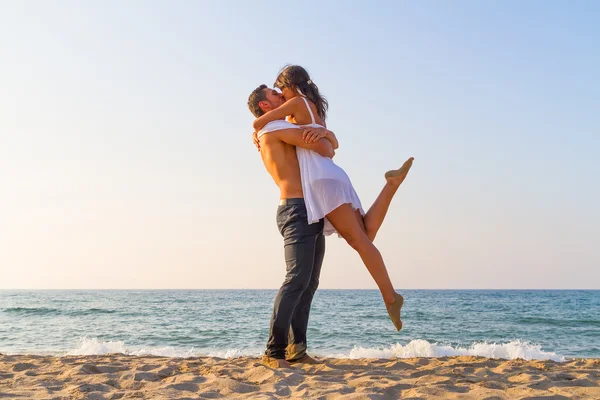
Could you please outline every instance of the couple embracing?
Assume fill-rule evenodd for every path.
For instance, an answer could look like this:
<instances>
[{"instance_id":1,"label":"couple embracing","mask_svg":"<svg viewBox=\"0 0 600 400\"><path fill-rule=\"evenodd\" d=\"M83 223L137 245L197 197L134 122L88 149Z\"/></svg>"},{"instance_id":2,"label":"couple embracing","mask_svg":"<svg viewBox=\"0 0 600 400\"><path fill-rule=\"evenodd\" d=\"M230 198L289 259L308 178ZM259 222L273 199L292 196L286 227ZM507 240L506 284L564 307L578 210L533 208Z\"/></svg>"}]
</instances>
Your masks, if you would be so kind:
<instances>
[{"instance_id":1,"label":"couple embracing","mask_svg":"<svg viewBox=\"0 0 600 400\"><path fill-rule=\"evenodd\" d=\"M318 286L320 273L325 250L325 236L336 233L357 251L381 292L389 317L398 331L402 328L401 311L404 300L394 289L382 257L373 242L396 192L412 167L413 157L409 158L400 168L386 172L384 188L366 214L348 176L333 160L338 144L335 134L326 128L325 122L328 104L304 68L292 64L281 71L274 84L279 91L261 85L250 94L247 105L256 118L253 124L255 144L260 151L264 165L281 191L276 223L284 240L286 271L285 279L276 296L270 326L270 333L263 363L275 368L288 367L295 363L317 363L307 352L307 329L311 303Z\"/></svg>"}]
</instances>

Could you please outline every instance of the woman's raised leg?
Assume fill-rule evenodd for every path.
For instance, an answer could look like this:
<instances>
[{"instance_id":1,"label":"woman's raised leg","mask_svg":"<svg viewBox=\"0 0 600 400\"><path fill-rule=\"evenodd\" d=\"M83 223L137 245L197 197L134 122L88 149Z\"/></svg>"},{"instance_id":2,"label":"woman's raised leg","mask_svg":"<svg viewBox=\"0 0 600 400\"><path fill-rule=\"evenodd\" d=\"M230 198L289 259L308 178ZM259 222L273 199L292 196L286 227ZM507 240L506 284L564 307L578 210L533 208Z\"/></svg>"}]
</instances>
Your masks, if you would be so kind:
<instances>
[{"instance_id":1,"label":"woman's raised leg","mask_svg":"<svg viewBox=\"0 0 600 400\"><path fill-rule=\"evenodd\" d=\"M385 174L386 180L386 184L373 204L363 217L365 232L370 241L374 241L376 235L381 226L389 208L391 202L396 192L406 177L412 165L414 158L410 157L399 169L389 171Z\"/></svg>"},{"instance_id":2,"label":"woman's raised leg","mask_svg":"<svg viewBox=\"0 0 600 400\"><path fill-rule=\"evenodd\" d=\"M353 248L358 252L364 264L377 284L382 295L392 321L399 331L402 326L400 311L403 303L403 298L395 292L382 257L379 251L368 237L356 218L354 210L350 204L344 204L339 207L326 216L329 221L337 231L348 243Z\"/></svg>"}]
</instances>

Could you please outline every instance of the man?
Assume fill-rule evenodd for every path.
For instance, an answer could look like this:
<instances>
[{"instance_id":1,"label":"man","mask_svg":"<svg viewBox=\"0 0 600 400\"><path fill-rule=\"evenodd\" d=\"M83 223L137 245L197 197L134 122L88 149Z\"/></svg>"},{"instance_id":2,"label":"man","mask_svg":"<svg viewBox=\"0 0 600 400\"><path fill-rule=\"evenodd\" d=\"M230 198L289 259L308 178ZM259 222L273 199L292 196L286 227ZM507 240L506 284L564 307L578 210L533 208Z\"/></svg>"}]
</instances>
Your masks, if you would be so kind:
<instances>
[{"instance_id":1,"label":"man","mask_svg":"<svg viewBox=\"0 0 600 400\"><path fill-rule=\"evenodd\" d=\"M270 333L265 354L262 361L266 365L276 368L285 368L294 363L317 363L306 352L307 346L306 335L311 303L319 282L319 277L325 249L325 239L323 235L324 220L309 225L303 197L299 163L297 159L295 145L312 150L326 157L333 157L334 152L330 142L326 137L330 132L325 129L319 129L312 133L323 137L314 143L306 144L302 137L304 129L281 120L271 123L279 125L270 132L266 125L264 132L269 131L255 140L261 154L264 165L280 190L280 201L277 216L278 227L284 239L284 245L286 265L286 277L275 299L273 312L270 324ZM282 105L286 101L280 93L262 84L250 94L248 102L249 109L257 117Z\"/></svg>"}]
</instances>

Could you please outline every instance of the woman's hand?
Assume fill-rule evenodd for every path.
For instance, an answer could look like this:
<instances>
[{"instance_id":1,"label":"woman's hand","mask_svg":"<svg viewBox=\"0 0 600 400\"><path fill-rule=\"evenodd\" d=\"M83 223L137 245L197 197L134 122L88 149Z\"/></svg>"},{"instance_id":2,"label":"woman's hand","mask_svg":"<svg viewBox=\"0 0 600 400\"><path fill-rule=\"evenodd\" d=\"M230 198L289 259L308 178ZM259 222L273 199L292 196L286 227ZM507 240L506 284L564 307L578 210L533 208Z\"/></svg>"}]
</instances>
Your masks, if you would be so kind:
<instances>
[{"instance_id":1,"label":"woman's hand","mask_svg":"<svg viewBox=\"0 0 600 400\"><path fill-rule=\"evenodd\" d=\"M308 128L306 129L305 129L302 135L303 140L308 144L313 143L327 136L327 129L323 128Z\"/></svg>"},{"instance_id":2,"label":"woman's hand","mask_svg":"<svg viewBox=\"0 0 600 400\"><path fill-rule=\"evenodd\" d=\"M254 144L257 148L259 152L260 150L260 142L258 138L258 132L256 131L254 131L252 135L252 139L254 143Z\"/></svg>"}]
</instances>

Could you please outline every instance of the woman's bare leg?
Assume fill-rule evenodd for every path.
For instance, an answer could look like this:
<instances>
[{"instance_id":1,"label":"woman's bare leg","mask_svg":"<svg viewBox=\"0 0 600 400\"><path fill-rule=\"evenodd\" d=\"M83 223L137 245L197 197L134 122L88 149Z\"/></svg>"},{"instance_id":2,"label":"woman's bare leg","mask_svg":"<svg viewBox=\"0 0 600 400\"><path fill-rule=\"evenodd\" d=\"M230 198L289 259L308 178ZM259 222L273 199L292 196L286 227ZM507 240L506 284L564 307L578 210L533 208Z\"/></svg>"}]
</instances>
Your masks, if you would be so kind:
<instances>
[{"instance_id":1,"label":"woman's bare leg","mask_svg":"<svg viewBox=\"0 0 600 400\"><path fill-rule=\"evenodd\" d=\"M344 204L339 207L326 216L329 221L337 231L348 243L352 247L358 252L363 262L378 286L392 320L399 331L402 326L400 318L400 312L403 302L403 298L395 292L382 257L379 251L367 236L357 219L354 210L350 204Z\"/></svg>"},{"instance_id":2,"label":"woman's bare leg","mask_svg":"<svg viewBox=\"0 0 600 400\"><path fill-rule=\"evenodd\" d=\"M391 202L396 192L406 177L412 165L414 158L411 157L397 170L388 171L385 175L386 179L386 184L375 201L366 214L362 218L365 232L370 241L374 241L376 235L381 226L389 208Z\"/></svg>"}]
</instances>

